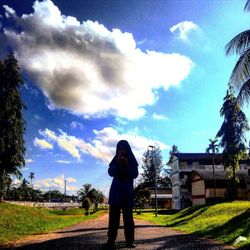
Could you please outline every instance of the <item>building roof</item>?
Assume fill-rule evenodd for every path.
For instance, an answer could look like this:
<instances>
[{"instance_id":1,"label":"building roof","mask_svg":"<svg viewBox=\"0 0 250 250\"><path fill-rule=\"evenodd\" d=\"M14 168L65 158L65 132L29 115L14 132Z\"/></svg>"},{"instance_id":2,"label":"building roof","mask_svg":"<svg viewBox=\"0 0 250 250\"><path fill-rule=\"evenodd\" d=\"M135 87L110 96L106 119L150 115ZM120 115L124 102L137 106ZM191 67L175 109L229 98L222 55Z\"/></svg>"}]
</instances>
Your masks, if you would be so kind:
<instances>
[{"instance_id":1,"label":"building roof","mask_svg":"<svg viewBox=\"0 0 250 250\"><path fill-rule=\"evenodd\" d=\"M211 153L175 153L174 155L180 160L204 160L202 159L208 160L212 160L213 156L213 154ZM222 154L215 154L215 158L218 159L222 160Z\"/></svg>"},{"instance_id":2,"label":"building roof","mask_svg":"<svg viewBox=\"0 0 250 250\"><path fill-rule=\"evenodd\" d=\"M174 156L176 156L179 160L186 161L190 160L193 161L208 160L212 160L214 155L215 158L215 161L221 163L222 161L222 155L221 153L213 155L212 153L175 153ZM240 163L250 164L250 159L246 159L248 160L240 160Z\"/></svg>"}]
</instances>

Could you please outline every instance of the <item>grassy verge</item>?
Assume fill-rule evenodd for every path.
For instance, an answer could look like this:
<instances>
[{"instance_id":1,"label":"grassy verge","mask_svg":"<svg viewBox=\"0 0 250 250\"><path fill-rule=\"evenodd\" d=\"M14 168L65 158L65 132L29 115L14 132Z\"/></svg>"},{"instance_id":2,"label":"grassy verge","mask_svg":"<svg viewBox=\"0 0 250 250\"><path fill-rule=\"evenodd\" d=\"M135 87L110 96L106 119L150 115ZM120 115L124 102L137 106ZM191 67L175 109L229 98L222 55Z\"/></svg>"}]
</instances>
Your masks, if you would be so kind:
<instances>
[{"instance_id":1,"label":"grassy verge","mask_svg":"<svg viewBox=\"0 0 250 250\"><path fill-rule=\"evenodd\" d=\"M81 222L87 220L96 218L106 212L105 210L98 211L97 213L91 215L85 216L83 210L77 208L66 210L50 210L43 208L37 208L22 206L14 205L6 203L0 203L0 245L7 244L28 235L35 234L45 233Z\"/></svg>"},{"instance_id":2,"label":"grassy verge","mask_svg":"<svg viewBox=\"0 0 250 250\"><path fill-rule=\"evenodd\" d=\"M135 218L147 220L155 223L190 233L194 233L203 236L222 241L227 244L232 244L238 236L243 236L247 238L247 241L239 243L239 246L250 246L250 202L246 201L237 201L235 202L231 202L218 204L207 206L196 206L185 209L174 214L168 214L164 215L160 214L157 218L153 212L149 213L143 213L143 211L141 215L135 215Z\"/></svg>"}]
</instances>

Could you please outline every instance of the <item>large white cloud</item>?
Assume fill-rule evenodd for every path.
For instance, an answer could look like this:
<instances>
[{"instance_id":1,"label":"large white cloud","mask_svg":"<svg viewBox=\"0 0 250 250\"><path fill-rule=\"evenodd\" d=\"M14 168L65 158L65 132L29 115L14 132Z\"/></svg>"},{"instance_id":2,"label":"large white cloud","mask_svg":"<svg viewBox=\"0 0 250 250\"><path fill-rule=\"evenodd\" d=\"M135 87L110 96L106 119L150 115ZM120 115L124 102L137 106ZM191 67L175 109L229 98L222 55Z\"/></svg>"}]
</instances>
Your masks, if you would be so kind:
<instances>
[{"instance_id":1,"label":"large white cloud","mask_svg":"<svg viewBox=\"0 0 250 250\"><path fill-rule=\"evenodd\" d=\"M188 57L175 53L169 54L153 51L142 52L137 46L132 34L122 32L118 29L109 30L99 22L87 21L79 22L75 17L63 15L51 0L45 0L41 2L36 1L33 6L35 12L18 17L12 8L5 6L6 16L16 23L16 28L5 27L4 34L9 44L15 49L22 69L26 71L47 97L55 108L64 108L72 112L92 116L102 116L106 114L111 114L130 119L141 117L145 112L144 106L153 104L157 99L156 89L162 88L166 90L171 86L177 85L188 76L193 65L192 61Z\"/></svg>"},{"instance_id":2,"label":"large white cloud","mask_svg":"<svg viewBox=\"0 0 250 250\"><path fill-rule=\"evenodd\" d=\"M118 141L123 139L128 140L136 157L139 162L143 154L149 145L158 145L162 150L170 148L169 146L157 140L152 140L142 136L138 135L136 132L120 133L112 127L107 127L100 130L94 130L94 138L88 141L70 135L59 129L57 133L48 129L43 130L38 133L50 143L56 145L76 159L81 160L84 154L89 155L98 160L106 164L110 162L115 153L116 145Z\"/></svg>"}]
</instances>

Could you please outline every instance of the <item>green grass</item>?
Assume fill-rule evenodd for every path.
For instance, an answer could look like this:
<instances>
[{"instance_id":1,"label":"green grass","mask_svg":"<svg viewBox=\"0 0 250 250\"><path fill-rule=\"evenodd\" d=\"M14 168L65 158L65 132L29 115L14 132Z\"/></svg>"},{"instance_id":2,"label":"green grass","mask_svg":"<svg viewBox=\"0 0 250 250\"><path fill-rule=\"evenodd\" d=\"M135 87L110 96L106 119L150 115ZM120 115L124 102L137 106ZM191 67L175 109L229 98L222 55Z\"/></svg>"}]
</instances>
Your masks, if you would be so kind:
<instances>
[{"instance_id":1,"label":"green grass","mask_svg":"<svg viewBox=\"0 0 250 250\"><path fill-rule=\"evenodd\" d=\"M250 201L237 201L235 202L231 202L218 204L207 206L196 206L185 209L178 212L174 214L168 214L164 215L160 214L157 218L153 212L149 213L143 213L140 215L135 215L136 218L141 219L147 220L153 222L157 224L166 226L189 233L193 233L221 241L227 244L232 244L238 236L245 236L248 240L239 244L241 246L250 245Z\"/></svg>"},{"instance_id":2,"label":"green grass","mask_svg":"<svg viewBox=\"0 0 250 250\"><path fill-rule=\"evenodd\" d=\"M83 209L74 208L67 210L51 210L44 208L35 208L31 207L14 205L6 203L0 203L0 245L7 244L28 235L35 234L45 233L81 222L87 220L96 218L106 212L105 210L98 211L97 213L91 215L85 216Z\"/></svg>"}]
</instances>

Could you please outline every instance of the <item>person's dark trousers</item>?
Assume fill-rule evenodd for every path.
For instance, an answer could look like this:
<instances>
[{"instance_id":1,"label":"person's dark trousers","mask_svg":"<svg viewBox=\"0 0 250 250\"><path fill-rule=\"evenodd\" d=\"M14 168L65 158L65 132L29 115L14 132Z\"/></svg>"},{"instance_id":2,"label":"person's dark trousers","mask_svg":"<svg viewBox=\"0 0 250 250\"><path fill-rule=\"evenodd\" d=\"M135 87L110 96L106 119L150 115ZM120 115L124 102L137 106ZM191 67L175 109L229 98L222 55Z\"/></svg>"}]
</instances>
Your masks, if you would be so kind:
<instances>
[{"instance_id":1,"label":"person's dark trousers","mask_svg":"<svg viewBox=\"0 0 250 250\"><path fill-rule=\"evenodd\" d=\"M120 220L120 213L122 209L124 225L124 230L126 242L127 244L131 244L134 243L134 226L133 213L133 209L131 208L122 208L114 206L110 206L109 213L109 221L108 238L108 242L113 245L115 241L117 236Z\"/></svg>"}]
</instances>

